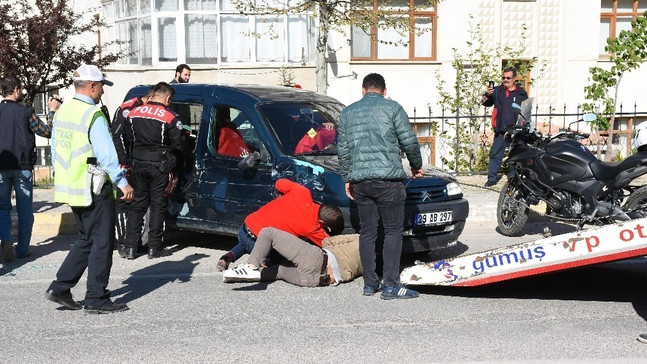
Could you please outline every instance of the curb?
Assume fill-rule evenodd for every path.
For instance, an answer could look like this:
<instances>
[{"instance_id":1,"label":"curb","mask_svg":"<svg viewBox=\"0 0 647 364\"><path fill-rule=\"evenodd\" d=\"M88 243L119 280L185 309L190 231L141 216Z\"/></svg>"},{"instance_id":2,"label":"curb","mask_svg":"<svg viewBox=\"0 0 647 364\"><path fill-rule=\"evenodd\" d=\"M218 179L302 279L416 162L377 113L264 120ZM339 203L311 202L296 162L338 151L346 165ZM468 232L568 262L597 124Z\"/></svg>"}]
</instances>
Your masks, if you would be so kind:
<instances>
[{"instance_id":1,"label":"curb","mask_svg":"<svg viewBox=\"0 0 647 364\"><path fill-rule=\"evenodd\" d=\"M34 221L32 229L32 236L39 235L44 235L51 236L75 234L78 232L74 216L71 212L56 212L52 213L34 213ZM17 216L12 216L12 234L16 239L18 235L18 221Z\"/></svg>"},{"instance_id":2,"label":"curb","mask_svg":"<svg viewBox=\"0 0 647 364\"><path fill-rule=\"evenodd\" d=\"M63 212L61 213L34 213L34 219L33 232L37 232L38 234L57 235L63 235L78 233L74 216L71 212Z\"/></svg>"}]
</instances>

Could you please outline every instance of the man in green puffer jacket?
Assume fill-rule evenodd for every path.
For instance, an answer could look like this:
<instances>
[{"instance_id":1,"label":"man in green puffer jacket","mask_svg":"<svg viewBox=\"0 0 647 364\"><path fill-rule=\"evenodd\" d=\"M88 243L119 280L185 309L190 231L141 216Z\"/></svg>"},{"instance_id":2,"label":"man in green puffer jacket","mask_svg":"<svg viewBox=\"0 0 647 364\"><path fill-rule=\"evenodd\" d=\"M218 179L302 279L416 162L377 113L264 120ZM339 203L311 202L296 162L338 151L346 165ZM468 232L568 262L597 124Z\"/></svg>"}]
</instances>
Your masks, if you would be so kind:
<instances>
[{"instance_id":1,"label":"man in green puffer jacket","mask_svg":"<svg viewBox=\"0 0 647 364\"><path fill-rule=\"evenodd\" d=\"M405 152L410 164L413 178L422 177L422 159L417 139L412 129L407 115L401 105L394 101L386 98L386 87L384 79L380 74L371 73L363 79L362 90L363 98L347 107L342 111L338 128L338 152L342 176L346 183L346 194L357 203L361 226L360 230L359 247L364 276L364 295L372 295L382 289L381 297L385 299L404 298L416 298L419 292L400 286L399 276L406 191L402 182L407 176L402 165L400 151ZM383 288L377 275L375 247L378 228L378 222L381 217L384 229L383 270Z\"/></svg>"}]
</instances>

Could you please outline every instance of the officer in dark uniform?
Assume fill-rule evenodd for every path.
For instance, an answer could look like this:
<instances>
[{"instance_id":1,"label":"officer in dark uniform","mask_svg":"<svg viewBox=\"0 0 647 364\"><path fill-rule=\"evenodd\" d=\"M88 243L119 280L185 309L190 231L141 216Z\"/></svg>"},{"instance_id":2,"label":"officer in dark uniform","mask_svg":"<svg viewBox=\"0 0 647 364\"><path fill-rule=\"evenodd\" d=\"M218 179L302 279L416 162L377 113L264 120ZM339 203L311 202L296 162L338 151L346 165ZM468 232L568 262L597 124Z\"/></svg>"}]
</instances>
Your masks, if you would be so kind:
<instances>
[{"instance_id":1,"label":"officer in dark uniform","mask_svg":"<svg viewBox=\"0 0 647 364\"><path fill-rule=\"evenodd\" d=\"M153 86L147 90L145 95L141 97L137 97L124 101L116 111L111 124L111 131L113 140L121 167L127 171L126 177L129 178L131 169L132 159L132 130L128 121L128 116L131 110L146 103L152 95ZM125 249L126 229L127 213L131 204L121 199L121 190L117 191L118 198L115 205L116 215L116 223L118 243L118 252L121 257L125 258Z\"/></svg>"},{"instance_id":2,"label":"officer in dark uniform","mask_svg":"<svg viewBox=\"0 0 647 364\"><path fill-rule=\"evenodd\" d=\"M167 203L164 191L169 182L169 173L177 162L177 156L181 154L184 144L182 133L182 124L175 113L168 109L173 95L175 91L168 83L160 82L153 87L152 94L147 104L141 105L131 110L128 117L128 121L132 128L133 141L132 156L132 182L135 193L128 215L126 236L125 255L126 259L134 259L136 255L137 245L142 227L144 214L150 205L150 227L148 243L148 257L152 259L161 256L165 214Z\"/></svg>"}]
</instances>

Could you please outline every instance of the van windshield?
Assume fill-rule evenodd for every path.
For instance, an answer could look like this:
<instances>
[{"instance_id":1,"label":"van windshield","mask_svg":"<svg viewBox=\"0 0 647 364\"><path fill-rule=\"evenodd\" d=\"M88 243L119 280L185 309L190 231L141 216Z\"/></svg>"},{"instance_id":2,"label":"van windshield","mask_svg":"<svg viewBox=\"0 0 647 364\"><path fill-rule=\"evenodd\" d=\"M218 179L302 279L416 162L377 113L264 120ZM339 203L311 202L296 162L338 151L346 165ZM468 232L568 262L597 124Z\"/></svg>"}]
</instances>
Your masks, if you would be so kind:
<instances>
[{"instance_id":1,"label":"van windshield","mask_svg":"<svg viewBox=\"0 0 647 364\"><path fill-rule=\"evenodd\" d=\"M344 106L340 103L325 103L275 103L260 105L259 111L270 126L285 155L337 155L337 133L336 129L340 113Z\"/></svg>"}]
</instances>

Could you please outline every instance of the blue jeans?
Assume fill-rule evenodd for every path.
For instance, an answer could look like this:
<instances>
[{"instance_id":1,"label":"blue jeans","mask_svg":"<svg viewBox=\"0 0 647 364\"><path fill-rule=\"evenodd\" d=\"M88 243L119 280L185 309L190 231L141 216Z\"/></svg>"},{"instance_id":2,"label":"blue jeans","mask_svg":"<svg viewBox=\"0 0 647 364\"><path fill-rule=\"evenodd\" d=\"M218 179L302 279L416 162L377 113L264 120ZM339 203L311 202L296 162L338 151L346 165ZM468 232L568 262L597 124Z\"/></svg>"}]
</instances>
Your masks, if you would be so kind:
<instances>
[{"instance_id":1,"label":"blue jeans","mask_svg":"<svg viewBox=\"0 0 647 364\"><path fill-rule=\"evenodd\" d=\"M384 181L371 180L354 183L354 197L357 204L360 221L360 228L359 247L365 285L376 285L380 283L376 271L376 242L378 235L379 220L381 219L384 230L383 265L383 283L385 287L396 286L400 284L399 275L402 244L402 235L404 220L404 205L406 194L404 185L399 181Z\"/></svg>"},{"instance_id":2,"label":"blue jeans","mask_svg":"<svg viewBox=\"0 0 647 364\"><path fill-rule=\"evenodd\" d=\"M491 182L497 182L497 174L502 163L505 151L506 143L504 136L505 136L505 132L495 132L491 149L490 160L489 158L488 181Z\"/></svg>"},{"instance_id":3,"label":"blue jeans","mask_svg":"<svg viewBox=\"0 0 647 364\"><path fill-rule=\"evenodd\" d=\"M234 258L232 262L237 260L245 254L251 252L256 242L256 241L249 237L245 231L245 230L242 224L238 232L238 243L229 251L233 254Z\"/></svg>"},{"instance_id":4,"label":"blue jeans","mask_svg":"<svg viewBox=\"0 0 647 364\"><path fill-rule=\"evenodd\" d=\"M11 215L12 206L11 201L11 189L15 190L16 196L16 206L18 217L18 243L16 247L16 256L23 257L28 253L34 219L33 210L33 176L31 170L0 170L0 240L5 241L14 241L11 231L12 228Z\"/></svg>"}]
</instances>

